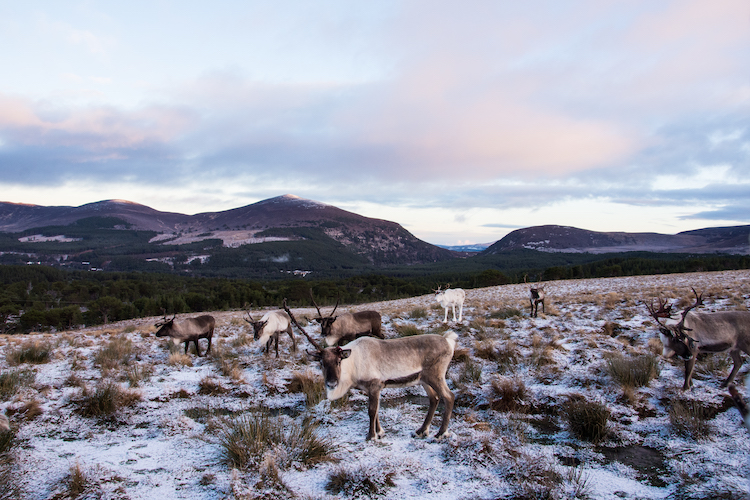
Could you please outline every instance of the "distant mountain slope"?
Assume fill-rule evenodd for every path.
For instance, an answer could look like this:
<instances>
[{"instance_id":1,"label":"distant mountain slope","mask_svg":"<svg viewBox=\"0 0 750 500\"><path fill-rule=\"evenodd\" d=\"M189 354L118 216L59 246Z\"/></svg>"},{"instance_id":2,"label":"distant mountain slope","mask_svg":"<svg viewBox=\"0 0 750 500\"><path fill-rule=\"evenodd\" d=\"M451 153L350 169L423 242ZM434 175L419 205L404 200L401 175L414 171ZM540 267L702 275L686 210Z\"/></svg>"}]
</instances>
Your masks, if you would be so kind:
<instances>
[{"instance_id":1,"label":"distant mountain slope","mask_svg":"<svg viewBox=\"0 0 750 500\"><path fill-rule=\"evenodd\" d=\"M750 226L742 226L719 228L710 228L683 232L673 235L650 233L599 232L564 226L546 225L515 230L485 250L482 254L488 255L523 249L531 249L546 252L575 253L588 253L597 254L636 251L682 253L713 253L750 254Z\"/></svg>"},{"instance_id":2,"label":"distant mountain slope","mask_svg":"<svg viewBox=\"0 0 750 500\"><path fill-rule=\"evenodd\" d=\"M75 207L52 207L7 203L0 203L0 232L20 232L42 227L65 226L90 217L107 217L120 219L130 224L130 229L153 231L162 234L153 240L154 244L181 244L210 239L221 239L226 246L239 246L243 244L283 240L305 239L305 235L289 230L296 228L316 228L357 255L363 256L374 265L424 263L453 259L455 253L419 240L397 223L363 216L329 205L291 195L284 195L232 210L191 215L158 211L140 204L118 200L108 200ZM281 236L278 235L281 229L286 229Z\"/></svg>"}]
</instances>

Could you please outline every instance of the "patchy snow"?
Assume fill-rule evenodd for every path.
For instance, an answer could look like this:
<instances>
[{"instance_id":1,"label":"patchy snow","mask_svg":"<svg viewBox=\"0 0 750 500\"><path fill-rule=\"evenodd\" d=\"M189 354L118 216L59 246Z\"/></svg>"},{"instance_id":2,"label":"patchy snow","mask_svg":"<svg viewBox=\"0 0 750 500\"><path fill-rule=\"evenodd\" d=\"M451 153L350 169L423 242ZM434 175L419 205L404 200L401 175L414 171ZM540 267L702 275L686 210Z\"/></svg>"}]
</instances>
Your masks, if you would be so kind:
<instances>
[{"instance_id":1,"label":"patchy snow","mask_svg":"<svg viewBox=\"0 0 750 500\"><path fill-rule=\"evenodd\" d=\"M750 436L719 385L731 367L728 354L716 354L699 363L692 392L682 393L683 364L659 359L660 375L647 386L626 391L607 373L606 359L617 354L640 357L660 351L655 328L643 304L659 296L677 301L691 299L690 286L704 292L705 310L746 309L750 303L750 271L740 271L546 282L546 311L537 318L528 317L528 285L513 285L467 290L462 324L449 321L448 327L459 333L458 348L447 377L457 400L447 439L416 438L413 434L424 418L427 400L421 387L383 390L380 419L387 435L381 441L365 441L368 423L366 396L354 390L345 403L324 401L307 408L303 394L290 392L287 385L295 373L319 373L306 359L307 341L299 337L300 351L291 354L288 336L280 336L280 359L262 355L239 311L218 312L213 357L190 357L193 366L171 363L167 340L153 337L155 317L77 331L0 337L0 373L31 367L36 381L0 404L16 432L15 465L19 485L28 499L65 498L68 475L76 464L88 474L91 497L182 499L266 498L348 498L326 489L332 473L343 470L389 482L371 496L396 499L514 498L523 497L620 499L705 498L741 498L747 491ZM321 436L331 439L333 461L306 466L298 462L280 469L277 483L270 482L255 469L234 470L221 459L220 428L239 416L263 407L289 426L300 425L307 415L319 421ZM443 313L432 295L357 306L350 310L376 309L382 313L385 336L394 336L407 325L428 332L443 332ZM109 418L83 417L77 410L83 383L92 389L102 377L114 379L125 389L135 366L142 372L138 385L140 400ZM563 415L563 405L572 394L602 403L610 412L607 436L597 445L574 437ZM706 437L694 438L675 432L668 412L674 400L686 398L714 410ZM52 347L52 361L35 365L9 366L9 355L33 339ZM96 356L117 336L131 340L134 354L122 365L105 371ZM526 387L518 410L501 410L492 383L516 377ZM202 394L201 385L210 378L227 391ZM228 376L220 363L235 358L239 370ZM42 412L32 417L22 409L34 400ZM293 310L299 318L313 316L314 308ZM433 435L442 416L442 404L433 423ZM607 321L617 326L610 335L603 327ZM318 337L318 329L309 324L306 331ZM738 379L741 384L748 369L743 368Z\"/></svg>"}]
</instances>

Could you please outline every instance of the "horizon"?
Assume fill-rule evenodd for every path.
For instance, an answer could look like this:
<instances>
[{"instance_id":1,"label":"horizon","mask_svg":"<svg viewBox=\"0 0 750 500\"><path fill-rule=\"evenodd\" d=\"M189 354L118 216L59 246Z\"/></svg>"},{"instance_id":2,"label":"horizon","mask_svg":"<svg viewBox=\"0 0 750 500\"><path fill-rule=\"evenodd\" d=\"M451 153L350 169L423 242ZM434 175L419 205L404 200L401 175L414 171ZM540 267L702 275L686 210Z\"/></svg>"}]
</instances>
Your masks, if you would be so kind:
<instances>
[{"instance_id":1,"label":"horizon","mask_svg":"<svg viewBox=\"0 0 750 500\"><path fill-rule=\"evenodd\" d=\"M598 231L676 233L696 229L750 224L750 87L748 83L750 4L741 0L665 0L602 4L589 0L510 2L385 1L365 4L340 1L274 3L228 0L215 7L165 0L158 4L43 0L32 3L0 5L0 44L11 49L0 53L4 76L0 85L0 188L8 202L52 206L93 203L106 199L124 199L160 210L192 215L244 206L288 192L369 217L396 221L421 240L451 246L497 241L514 229L551 224Z\"/></svg>"},{"instance_id":2,"label":"horizon","mask_svg":"<svg viewBox=\"0 0 750 500\"><path fill-rule=\"evenodd\" d=\"M117 203L139 205L156 210L154 207L133 201L122 199L105 199L84 203L80 205L44 205L25 203L7 202L0 199L0 203L8 203L18 205L48 207L64 207L79 208L86 205L110 202ZM434 243L426 240L422 240L435 246L453 248L453 247L482 246L487 247L501 240L502 236L496 240L480 242L449 244ZM533 226L527 226L515 229L526 229L534 227L554 226L559 227L568 227L590 231L609 233L615 233L622 232L632 234L636 234L639 232L613 231L597 231L582 227L554 224L540 224ZM336 206L312 199L306 198L290 193L286 193L252 203L247 205L259 203L277 198L293 197L293 198L332 206ZM190 214L175 211L171 210L166 212L177 213L182 215L193 216L208 213L216 213L241 208L248 205L233 207L221 211L201 212ZM736 227L734 226L704 226L686 230L687 231L727 227ZM658 233L656 234L675 235L686 231L680 231L675 233ZM403 226L398 220L389 220L389 222L395 222ZM508 231L503 237L515 230ZM354 212L352 212L358 215L364 215ZM156 211L165 212L161 210Z\"/></svg>"}]
</instances>

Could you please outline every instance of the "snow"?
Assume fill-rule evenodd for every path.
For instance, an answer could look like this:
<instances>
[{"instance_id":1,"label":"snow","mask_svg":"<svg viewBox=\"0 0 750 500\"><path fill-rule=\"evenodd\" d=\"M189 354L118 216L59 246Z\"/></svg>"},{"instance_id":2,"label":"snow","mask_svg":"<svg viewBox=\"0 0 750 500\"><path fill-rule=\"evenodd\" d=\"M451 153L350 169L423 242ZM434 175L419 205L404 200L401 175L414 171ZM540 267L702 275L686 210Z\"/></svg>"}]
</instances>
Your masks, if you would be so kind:
<instances>
[{"instance_id":1,"label":"snow","mask_svg":"<svg viewBox=\"0 0 750 500\"><path fill-rule=\"evenodd\" d=\"M413 434L424 418L427 400L421 387L383 390L380 416L386 435L381 441L365 441L368 423L366 396L353 390L344 404L324 400L306 408L304 394L288 392L287 385L295 373L319 373L306 359L307 340L299 339L300 351L292 354L288 337L280 337L280 359L262 354L242 318L244 311L216 312L215 357L191 358L192 366L169 364L168 341L153 337L155 317L75 331L0 337L0 373L31 367L36 375L34 383L0 403L17 435L13 450L18 484L28 499L65 498L71 468L78 465L89 477L87 494L92 498L222 499L227 498L348 498L326 489L330 475L343 470L385 484L377 491L381 498L404 499L505 498L524 497L634 499L742 497L748 490L749 434L719 385L731 367L728 354L716 354L703 360L692 391L682 393L683 363L659 359L661 373L645 387L633 389L629 396L606 372L606 360L613 355L643 356L660 350L654 325L643 304L654 298L691 299L691 287L704 292L705 310L747 309L750 299L749 271L546 282L546 313L528 317L528 285L513 285L467 290L463 323L449 322L448 327L459 333L458 352L447 375L457 400L447 439L417 438ZM320 421L320 435L331 440L333 461L279 468L279 484L265 478L257 469L235 470L221 459L220 426L231 425L232 419L262 407L288 426L300 425L307 415ZM92 389L104 376L128 388L127 371L137 365L146 375L134 389L142 396L133 406L121 408L112 418L85 417L76 411L82 389L69 381L72 374ZM357 306L350 310L376 309L382 313L385 336L396 336L396 324L413 324L426 333L443 331L443 313L432 295ZM580 440L570 434L561 412L562 404L574 393L602 403L611 411L608 436L599 445ZM670 425L669 408L674 400L687 398L719 410L709 421L710 435L697 439L678 434ZM492 383L500 377L519 377L525 386L524 412L513 413L492 409ZM96 361L97 353L114 338L125 336L135 348L127 363L104 374ZM49 363L11 366L7 355L33 338L53 347ZM515 349L517 360L477 357L478 348ZM644 449L644 458L654 457L653 471L619 452ZM228 390L223 394L203 394L199 388L208 377ZM38 401L42 414L28 418L21 410L25 403ZM492 314L506 308L518 308L523 314L499 320ZM240 374L226 375L220 360L235 360ZM467 379L469 361L481 370L478 380ZM608 320L621 326L613 337L602 330ZM297 317L311 316L315 309L294 309ZM433 436L442 417L442 404L432 425ZM742 384L748 368L743 367L737 382ZM311 323L306 331L320 336Z\"/></svg>"}]
</instances>

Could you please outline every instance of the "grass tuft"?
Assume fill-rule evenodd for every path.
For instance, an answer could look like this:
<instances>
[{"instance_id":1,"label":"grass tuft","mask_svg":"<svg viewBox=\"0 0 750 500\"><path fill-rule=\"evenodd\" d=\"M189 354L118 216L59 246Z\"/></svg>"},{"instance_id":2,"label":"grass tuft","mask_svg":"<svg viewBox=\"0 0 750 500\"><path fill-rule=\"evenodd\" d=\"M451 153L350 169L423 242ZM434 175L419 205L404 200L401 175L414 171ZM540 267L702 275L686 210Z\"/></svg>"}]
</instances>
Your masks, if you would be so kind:
<instances>
[{"instance_id":1,"label":"grass tuft","mask_svg":"<svg viewBox=\"0 0 750 500\"><path fill-rule=\"evenodd\" d=\"M328 492L346 498L376 498L385 496L390 488L394 487L395 472L386 467L370 466L359 464L354 466L340 465L336 467L329 473L327 482L325 487Z\"/></svg>"},{"instance_id":2,"label":"grass tuft","mask_svg":"<svg viewBox=\"0 0 750 500\"><path fill-rule=\"evenodd\" d=\"M24 369L16 369L7 371L0 373L0 400L8 400L15 395L22 386L27 386L34 383L36 375L31 369L26 368Z\"/></svg>"},{"instance_id":3,"label":"grass tuft","mask_svg":"<svg viewBox=\"0 0 750 500\"><path fill-rule=\"evenodd\" d=\"M619 354L610 358L607 362L607 371L612 378L624 388L642 387L648 385L650 381L658 376L660 372L659 364L657 358L650 354L634 357L625 357Z\"/></svg>"},{"instance_id":4,"label":"grass tuft","mask_svg":"<svg viewBox=\"0 0 750 500\"><path fill-rule=\"evenodd\" d=\"M393 327L397 334L401 337L406 337L410 336L419 335L423 333L416 325L409 323L394 323Z\"/></svg>"},{"instance_id":5,"label":"grass tuft","mask_svg":"<svg viewBox=\"0 0 750 500\"><path fill-rule=\"evenodd\" d=\"M6 361L9 365L14 366L25 363L34 364L42 364L50 361L52 352L52 347L49 343L38 340L32 340L24 343L16 349L9 350L6 354Z\"/></svg>"},{"instance_id":6,"label":"grass tuft","mask_svg":"<svg viewBox=\"0 0 750 500\"><path fill-rule=\"evenodd\" d=\"M305 396L306 406L310 407L316 405L325 398L325 390L322 376L310 370L306 372L294 372L290 381L287 385L288 391L294 393L303 393Z\"/></svg>"},{"instance_id":7,"label":"grass tuft","mask_svg":"<svg viewBox=\"0 0 750 500\"><path fill-rule=\"evenodd\" d=\"M491 381L491 406L494 410L506 412L515 412L517 413L526 411L527 407L523 400L529 395L522 377L506 377L498 376Z\"/></svg>"},{"instance_id":8,"label":"grass tuft","mask_svg":"<svg viewBox=\"0 0 750 500\"><path fill-rule=\"evenodd\" d=\"M93 392L85 387L81 392L81 397L76 401L78 408L78 412L82 415L88 417L103 417L110 416L123 408L131 406L141 400L141 393L132 390L124 389L116 382L112 380L104 380L99 382Z\"/></svg>"},{"instance_id":9,"label":"grass tuft","mask_svg":"<svg viewBox=\"0 0 750 500\"><path fill-rule=\"evenodd\" d=\"M278 453L276 464L283 468L297 461L308 466L324 461L332 460L331 453L332 445L329 440L320 436L318 432L318 423L310 418L305 418L300 426L281 417L271 417L267 411L260 410L244 415L228 424L221 432L219 438L222 458L231 466L241 469L259 469L266 453Z\"/></svg>"},{"instance_id":10,"label":"grass tuft","mask_svg":"<svg viewBox=\"0 0 750 500\"><path fill-rule=\"evenodd\" d=\"M669 411L669 418L672 427L677 434L697 440L706 439L711 433L710 419L712 415L712 411L699 401L685 398L681 398L673 401Z\"/></svg>"},{"instance_id":11,"label":"grass tuft","mask_svg":"<svg viewBox=\"0 0 750 500\"><path fill-rule=\"evenodd\" d=\"M595 443L602 441L607 436L608 420L611 412L604 404L594 401L588 401L582 396L576 395L570 397L568 401L562 405L562 412L571 433L579 439Z\"/></svg>"}]
</instances>

